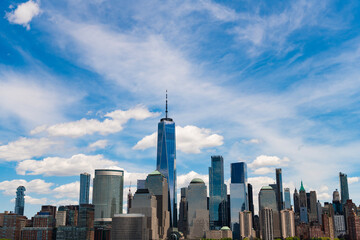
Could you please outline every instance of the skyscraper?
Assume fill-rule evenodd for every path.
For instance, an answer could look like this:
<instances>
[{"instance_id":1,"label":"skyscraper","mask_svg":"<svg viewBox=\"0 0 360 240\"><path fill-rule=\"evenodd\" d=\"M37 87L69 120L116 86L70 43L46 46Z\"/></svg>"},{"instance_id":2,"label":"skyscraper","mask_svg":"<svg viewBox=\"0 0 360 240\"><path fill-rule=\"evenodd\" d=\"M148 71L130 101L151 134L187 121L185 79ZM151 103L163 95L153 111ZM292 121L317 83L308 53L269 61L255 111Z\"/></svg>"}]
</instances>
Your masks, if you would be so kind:
<instances>
[{"instance_id":1,"label":"skyscraper","mask_svg":"<svg viewBox=\"0 0 360 240\"><path fill-rule=\"evenodd\" d=\"M287 209L291 209L291 203L290 190L289 188L285 188L284 191L284 200L285 198L284 204L284 208Z\"/></svg>"},{"instance_id":2,"label":"skyscraper","mask_svg":"<svg viewBox=\"0 0 360 240\"><path fill-rule=\"evenodd\" d=\"M268 208L266 207L260 210L259 209L260 220L261 232L260 230L261 235L261 239L266 240L273 240L274 238L274 233L273 216L273 212L271 208Z\"/></svg>"},{"instance_id":3,"label":"skyscraper","mask_svg":"<svg viewBox=\"0 0 360 240\"><path fill-rule=\"evenodd\" d=\"M89 204L89 195L90 183L90 179L91 175L87 173L84 173L80 174L80 191L79 204Z\"/></svg>"},{"instance_id":4,"label":"skyscraper","mask_svg":"<svg viewBox=\"0 0 360 240\"><path fill-rule=\"evenodd\" d=\"M186 234L188 231L188 214L187 195L187 188L185 187L183 188L181 188L181 197L179 209L179 217L178 230L183 233Z\"/></svg>"},{"instance_id":5,"label":"skyscraper","mask_svg":"<svg viewBox=\"0 0 360 240\"><path fill-rule=\"evenodd\" d=\"M300 221L306 223L308 223L308 214L307 205L308 207L307 200L307 195L305 189L303 185L303 183L301 180L301 186L299 192L299 197L300 215Z\"/></svg>"},{"instance_id":6,"label":"skyscraper","mask_svg":"<svg viewBox=\"0 0 360 240\"><path fill-rule=\"evenodd\" d=\"M210 229L221 229L221 227L225 225L226 219L226 206L225 202L227 197L226 186L224 183L224 173L223 156L211 156L211 167L209 167L209 202L210 224Z\"/></svg>"},{"instance_id":7,"label":"skyscraper","mask_svg":"<svg viewBox=\"0 0 360 240\"><path fill-rule=\"evenodd\" d=\"M171 218L170 219L170 227L177 227L177 205L176 170L176 148L175 127L175 123L172 118L168 118L167 99L167 93L166 95L166 112L165 118L162 118L158 124L157 161L157 170L161 172L166 178L168 182L169 192L169 209Z\"/></svg>"},{"instance_id":8,"label":"skyscraper","mask_svg":"<svg viewBox=\"0 0 360 240\"><path fill-rule=\"evenodd\" d=\"M109 222L115 214L119 214L123 212L123 194L124 174L123 170L97 169L99 170L95 170L95 176L93 182L93 204L95 207L95 221L104 222Z\"/></svg>"},{"instance_id":9,"label":"skyscraper","mask_svg":"<svg viewBox=\"0 0 360 240\"><path fill-rule=\"evenodd\" d=\"M252 218L252 212L246 210L239 213L239 223L240 235L241 239L242 239L246 238L251 239L253 234L252 231L253 231Z\"/></svg>"},{"instance_id":10,"label":"skyscraper","mask_svg":"<svg viewBox=\"0 0 360 240\"><path fill-rule=\"evenodd\" d=\"M285 209L287 210L283 210L280 212L281 218L281 226L282 238L285 239L289 237L294 237L295 235L295 222L294 211L290 209Z\"/></svg>"},{"instance_id":11,"label":"skyscraper","mask_svg":"<svg viewBox=\"0 0 360 240\"><path fill-rule=\"evenodd\" d=\"M317 212L317 196L315 191L310 191L310 203L308 207L309 213L309 221L317 221L318 217Z\"/></svg>"},{"instance_id":12,"label":"skyscraper","mask_svg":"<svg viewBox=\"0 0 360 240\"><path fill-rule=\"evenodd\" d=\"M254 225L254 210L253 195L253 188L251 184L249 182L248 185L248 193L249 209L250 213L251 211L252 219L252 225Z\"/></svg>"},{"instance_id":13,"label":"skyscraper","mask_svg":"<svg viewBox=\"0 0 360 240\"><path fill-rule=\"evenodd\" d=\"M233 239L240 239L239 218L239 212L246 210L249 210L248 206L247 185L247 166L245 162L237 162L231 164L231 173L230 196L230 206L231 228L233 232Z\"/></svg>"},{"instance_id":14,"label":"skyscraper","mask_svg":"<svg viewBox=\"0 0 360 240\"><path fill-rule=\"evenodd\" d=\"M265 208L271 209L272 218L273 234L275 238L280 238L281 236L281 230L280 217L278 209L278 207L276 199L276 193L272 187L270 186L266 186L262 187L259 193L259 206L260 222L262 221L261 210ZM260 224L261 231L263 231L263 227L266 227L261 225Z\"/></svg>"},{"instance_id":15,"label":"skyscraper","mask_svg":"<svg viewBox=\"0 0 360 240\"><path fill-rule=\"evenodd\" d=\"M347 203L346 202L349 198L349 192L348 187L347 174L339 172L340 185L341 199L341 203L343 204Z\"/></svg>"},{"instance_id":16,"label":"skyscraper","mask_svg":"<svg viewBox=\"0 0 360 240\"><path fill-rule=\"evenodd\" d=\"M294 211L296 215L297 213L297 216L300 212L300 203L299 194L296 188L295 188L293 196L294 206Z\"/></svg>"},{"instance_id":17,"label":"skyscraper","mask_svg":"<svg viewBox=\"0 0 360 240\"><path fill-rule=\"evenodd\" d=\"M277 201L278 211L281 211L283 208L284 203L283 202L283 195L282 178L282 170L281 168L277 168L276 171L276 187L277 185L276 192L276 197Z\"/></svg>"},{"instance_id":18,"label":"skyscraper","mask_svg":"<svg viewBox=\"0 0 360 240\"><path fill-rule=\"evenodd\" d=\"M19 215L24 215L25 196L24 191L25 193L26 189L24 186L19 186L17 189L16 195L15 206L15 213Z\"/></svg>"}]
</instances>

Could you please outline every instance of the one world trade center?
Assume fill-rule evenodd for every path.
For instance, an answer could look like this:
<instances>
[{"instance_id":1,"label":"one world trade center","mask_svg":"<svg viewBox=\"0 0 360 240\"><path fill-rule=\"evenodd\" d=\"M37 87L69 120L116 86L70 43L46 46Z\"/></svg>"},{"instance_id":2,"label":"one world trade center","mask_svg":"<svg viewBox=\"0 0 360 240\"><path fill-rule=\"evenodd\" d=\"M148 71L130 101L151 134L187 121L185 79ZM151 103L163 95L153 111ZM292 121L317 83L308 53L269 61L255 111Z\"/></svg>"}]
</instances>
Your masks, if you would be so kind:
<instances>
[{"instance_id":1,"label":"one world trade center","mask_svg":"<svg viewBox=\"0 0 360 240\"><path fill-rule=\"evenodd\" d=\"M169 201L170 223L170 227L177 227L177 207L176 172L176 149L175 126L175 122L170 118L168 118L167 101L167 93L166 96L166 105L165 118L162 118L158 124L157 157L157 170L161 172L168 180L169 194Z\"/></svg>"}]
</instances>

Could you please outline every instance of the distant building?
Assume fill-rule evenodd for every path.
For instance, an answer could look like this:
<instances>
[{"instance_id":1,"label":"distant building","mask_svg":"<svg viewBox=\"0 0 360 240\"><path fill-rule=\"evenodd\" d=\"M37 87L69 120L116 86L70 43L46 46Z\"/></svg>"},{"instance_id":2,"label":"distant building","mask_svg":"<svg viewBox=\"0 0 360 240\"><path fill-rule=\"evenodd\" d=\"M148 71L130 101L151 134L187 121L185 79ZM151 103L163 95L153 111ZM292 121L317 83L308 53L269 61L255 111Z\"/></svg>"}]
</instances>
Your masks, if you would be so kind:
<instances>
[{"instance_id":1,"label":"distant building","mask_svg":"<svg viewBox=\"0 0 360 240\"><path fill-rule=\"evenodd\" d=\"M147 226L145 215L141 214L115 214L112 220L111 239L134 240L147 240L149 239L148 232L146 229L146 224Z\"/></svg>"},{"instance_id":2,"label":"distant building","mask_svg":"<svg viewBox=\"0 0 360 240\"><path fill-rule=\"evenodd\" d=\"M261 236L261 239L266 240L272 240L274 239L274 235L273 230L274 230L273 219L273 212L271 208L270 208L264 207L266 208L262 208L259 213L260 215Z\"/></svg>"},{"instance_id":3,"label":"distant building","mask_svg":"<svg viewBox=\"0 0 360 240\"><path fill-rule=\"evenodd\" d=\"M340 215L343 214L343 208L342 210L343 205L341 203L340 195L337 189L333 192L333 201L332 201L335 213L336 214Z\"/></svg>"},{"instance_id":4,"label":"distant building","mask_svg":"<svg viewBox=\"0 0 360 240\"><path fill-rule=\"evenodd\" d=\"M232 237L232 233L231 229L227 226L223 226L220 230L210 230L206 232L206 239L231 239Z\"/></svg>"},{"instance_id":5,"label":"distant building","mask_svg":"<svg viewBox=\"0 0 360 240\"><path fill-rule=\"evenodd\" d=\"M285 200L284 205L284 209L290 209L292 208L291 205L290 189L289 188L285 188L284 191L284 198Z\"/></svg>"},{"instance_id":6,"label":"distant building","mask_svg":"<svg viewBox=\"0 0 360 240\"><path fill-rule=\"evenodd\" d=\"M137 189L146 189L145 182L146 184L146 180L144 179L138 179L137 182Z\"/></svg>"},{"instance_id":7,"label":"distant building","mask_svg":"<svg viewBox=\"0 0 360 240\"><path fill-rule=\"evenodd\" d=\"M0 227L0 239L5 239L20 240L21 238L21 232L24 227L25 227L27 219L25 216L18 215L13 213L4 213L3 217L2 215L3 220L2 227Z\"/></svg>"},{"instance_id":8,"label":"distant building","mask_svg":"<svg viewBox=\"0 0 360 240\"><path fill-rule=\"evenodd\" d=\"M323 213L322 217L323 227L324 236L331 239L334 239L334 224L333 219L331 215L327 213Z\"/></svg>"},{"instance_id":9,"label":"distant building","mask_svg":"<svg viewBox=\"0 0 360 240\"><path fill-rule=\"evenodd\" d=\"M348 216L348 233L350 240L360 240L360 217L356 215L355 211L353 209Z\"/></svg>"},{"instance_id":10,"label":"distant building","mask_svg":"<svg viewBox=\"0 0 360 240\"><path fill-rule=\"evenodd\" d=\"M318 220L317 209L317 196L315 191L310 191L310 203L308 207L309 213L309 221L311 222L316 221Z\"/></svg>"},{"instance_id":11,"label":"distant building","mask_svg":"<svg viewBox=\"0 0 360 240\"><path fill-rule=\"evenodd\" d=\"M224 161L222 156L211 156L211 167L209 167L209 202L210 224L210 229L220 229L227 223L226 209L227 191L226 186L224 183Z\"/></svg>"},{"instance_id":12,"label":"distant building","mask_svg":"<svg viewBox=\"0 0 360 240\"><path fill-rule=\"evenodd\" d=\"M319 200L317 203L317 210L318 222L321 226L322 224L322 211L323 213L322 209L322 206Z\"/></svg>"},{"instance_id":13,"label":"distant building","mask_svg":"<svg viewBox=\"0 0 360 240\"><path fill-rule=\"evenodd\" d=\"M24 193L26 190L27 189L23 186L19 186L17 189L15 203L15 214L22 215L24 215L25 197L24 199L25 195Z\"/></svg>"},{"instance_id":14,"label":"distant building","mask_svg":"<svg viewBox=\"0 0 360 240\"><path fill-rule=\"evenodd\" d=\"M247 238L249 239L253 237L253 233L252 218L252 212L245 210L246 211L239 212L239 222L240 238L242 239Z\"/></svg>"},{"instance_id":15,"label":"distant building","mask_svg":"<svg viewBox=\"0 0 360 240\"><path fill-rule=\"evenodd\" d=\"M341 199L341 203L343 204L347 203L346 202L349 198L349 192L348 187L347 174L339 172L340 185Z\"/></svg>"},{"instance_id":16,"label":"distant building","mask_svg":"<svg viewBox=\"0 0 360 240\"><path fill-rule=\"evenodd\" d=\"M296 188L295 188L293 196L294 206L294 210L295 214L299 215L300 213L300 199L299 194Z\"/></svg>"},{"instance_id":17,"label":"distant building","mask_svg":"<svg viewBox=\"0 0 360 240\"><path fill-rule=\"evenodd\" d=\"M43 210L48 209L52 210L51 206L43 206L42 210L41 212L34 216L33 221L33 226L31 227L24 227L21 234L22 238L20 239L25 240L38 240L40 235L42 240L51 240L55 238L55 233L54 229L55 225L55 219L51 212L47 212L43 211Z\"/></svg>"},{"instance_id":18,"label":"distant building","mask_svg":"<svg viewBox=\"0 0 360 240\"><path fill-rule=\"evenodd\" d=\"M187 188L185 187L186 188L181 188L181 196L179 209L179 213L178 230L181 232L186 235L188 232L188 214L187 195Z\"/></svg>"},{"instance_id":19,"label":"distant building","mask_svg":"<svg viewBox=\"0 0 360 240\"><path fill-rule=\"evenodd\" d=\"M87 173L84 173L80 174L80 189L79 204L89 204L89 197L90 185L90 181L91 175Z\"/></svg>"},{"instance_id":20,"label":"distant building","mask_svg":"<svg viewBox=\"0 0 360 240\"><path fill-rule=\"evenodd\" d=\"M187 236L188 239L193 239L204 238L206 233L209 229L209 212L207 208L207 188L203 180L198 178L194 178L190 183L188 187L187 195L188 209L188 228L189 232Z\"/></svg>"},{"instance_id":21,"label":"distant building","mask_svg":"<svg viewBox=\"0 0 360 240\"><path fill-rule=\"evenodd\" d=\"M248 204L247 183L247 166L245 162L238 162L234 163L231 163L231 173L230 196L230 207L231 227L233 234L233 239L240 239L239 218L239 212L249 210Z\"/></svg>"},{"instance_id":22,"label":"distant building","mask_svg":"<svg viewBox=\"0 0 360 240\"><path fill-rule=\"evenodd\" d=\"M62 226L66 226L66 215L67 215L65 210L61 211L57 211L56 214L56 227Z\"/></svg>"},{"instance_id":23,"label":"distant building","mask_svg":"<svg viewBox=\"0 0 360 240\"><path fill-rule=\"evenodd\" d=\"M127 213L129 213L129 209L131 208L132 204L133 197L130 187L129 190L127 200Z\"/></svg>"},{"instance_id":24,"label":"distant building","mask_svg":"<svg viewBox=\"0 0 360 240\"><path fill-rule=\"evenodd\" d=\"M299 192L299 207L300 213L299 211L300 217L300 221L304 223L308 223L309 221L308 216L308 212L307 195L305 189L303 185L303 183L301 180L301 186Z\"/></svg>"},{"instance_id":25,"label":"distant building","mask_svg":"<svg viewBox=\"0 0 360 240\"><path fill-rule=\"evenodd\" d=\"M281 228L282 238L285 239L289 237L294 237L295 235L295 218L294 211L290 209L284 209L286 210L281 210L280 214L281 218Z\"/></svg>"},{"instance_id":26,"label":"distant building","mask_svg":"<svg viewBox=\"0 0 360 240\"><path fill-rule=\"evenodd\" d=\"M335 236L336 238L347 235L346 234L346 227L344 215L335 215L333 216L334 222L334 226Z\"/></svg>"},{"instance_id":27,"label":"distant building","mask_svg":"<svg viewBox=\"0 0 360 240\"><path fill-rule=\"evenodd\" d=\"M280 168L276 168L276 199L279 213L284 207L283 193L282 180L282 169Z\"/></svg>"},{"instance_id":28,"label":"distant building","mask_svg":"<svg viewBox=\"0 0 360 240\"><path fill-rule=\"evenodd\" d=\"M259 207L260 227L262 233L265 226L262 226L261 222L262 222L261 210L265 208L267 208L272 209L271 214L273 214L272 221L273 231L272 235L276 238L281 238L281 231L280 216L280 212L276 209L278 209L278 207L276 199L276 195L274 189L270 186L266 186L262 187L259 193Z\"/></svg>"},{"instance_id":29,"label":"distant building","mask_svg":"<svg viewBox=\"0 0 360 240\"><path fill-rule=\"evenodd\" d=\"M251 184L249 183L247 184L248 188L248 192L249 210L251 212L252 218L252 225L254 225L254 209L253 194L253 188Z\"/></svg>"},{"instance_id":30,"label":"distant building","mask_svg":"<svg viewBox=\"0 0 360 240\"><path fill-rule=\"evenodd\" d=\"M111 222L111 218L116 214L122 213L123 209L123 194L124 174L123 170L97 169L95 171L95 175L93 183L93 203L95 207L95 221L102 222Z\"/></svg>"}]
</instances>

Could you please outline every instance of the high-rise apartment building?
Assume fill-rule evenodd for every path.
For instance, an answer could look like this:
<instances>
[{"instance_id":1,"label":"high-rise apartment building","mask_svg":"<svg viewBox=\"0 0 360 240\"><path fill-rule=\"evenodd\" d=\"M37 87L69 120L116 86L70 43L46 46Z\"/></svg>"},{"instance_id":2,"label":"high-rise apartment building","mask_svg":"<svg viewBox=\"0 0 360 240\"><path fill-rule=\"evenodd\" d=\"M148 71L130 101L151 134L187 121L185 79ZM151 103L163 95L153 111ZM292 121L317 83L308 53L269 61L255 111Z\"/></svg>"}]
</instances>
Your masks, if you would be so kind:
<instances>
[{"instance_id":1,"label":"high-rise apartment building","mask_svg":"<svg viewBox=\"0 0 360 240\"><path fill-rule=\"evenodd\" d=\"M188 187L187 193L188 213L188 232L187 239L200 239L205 237L206 233L209 229L209 212L207 208L207 188L203 180L199 178L194 178L190 183Z\"/></svg>"},{"instance_id":2,"label":"high-rise apartment building","mask_svg":"<svg viewBox=\"0 0 360 240\"><path fill-rule=\"evenodd\" d=\"M230 196L230 211L231 227L233 234L233 239L240 239L239 218L239 212L249 210L248 204L247 183L247 166L245 162L237 162L235 163L231 163L231 173Z\"/></svg>"},{"instance_id":3,"label":"high-rise apartment building","mask_svg":"<svg viewBox=\"0 0 360 240\"><path fill-rule=\"evenodd\" d=\"M87 173L84 173L80 174L80 191L79 204L89 204L89 200L90 184L90 179L91 175Z\"/></svg>"},{"instance_id":4,"label":"high-rise apartment building","mask_svg":"<svg viewBox=\"0 0 360 240\"><path fill-rule=\"evenodd\" d=\"M349 198L349 192L348 187L347 174L341 172L339 173L340 185L341 201L342 205L343 203L344 205Z\"/></svg>"},{"instance_id":5,"label":"high-rise apartment building","mask_svg":"<svg viewBox=\"0 0 360 240\"><path fill-rule=\"evenodd\" d=\"M25 198L25 194L24 193L26 190L27 189L23 186L19 186L17 189L15 203L15 213L19 215L24 215Z\"/></svg>"},{"instance_id":6,"label":"high-rise apartment building","mask_svg":"<svg viewBox=\"0 0 360 240\"><path fill-rule=\"evenodd\" d=\"M110 222L112 217L116 214L122 213L123 209L123 194L124 174L123 170L97 169L95 172L95 176L93 182L93 204L95 207L95 221L100 222Z\"/></svg>"},{"instance_id":7,"label":"high-rise apartment building","mask_svg":"<svg viewBox=\"0 0 360 240\"><path fill-rule=\"evenodd\" d=\"M169 204L170 220L170 227L177 227L177 206L176 167L176 146L175 127L175 123L172 118L168 118L167 99L167 93L166 95L166 112L165 118L162 118L158 124L157 153L157 170L163 174L166 178L168 183Z\"/></svg>"},{"instance_id":8,"label":"high-rise apartment building","mask_svg":"<svg viewBox=\"0 0 360 240\"><path fill-rule=\"evenodd\" d=\"M226 186L224 183L224 161L222 156L211 156L211 167L209 167L209 202L210 224L210 229L214 230L215 229L219 229L226 224L226 220L227 218L226 213L226 209L227 191Z\"/></svg>"}]
</instances>

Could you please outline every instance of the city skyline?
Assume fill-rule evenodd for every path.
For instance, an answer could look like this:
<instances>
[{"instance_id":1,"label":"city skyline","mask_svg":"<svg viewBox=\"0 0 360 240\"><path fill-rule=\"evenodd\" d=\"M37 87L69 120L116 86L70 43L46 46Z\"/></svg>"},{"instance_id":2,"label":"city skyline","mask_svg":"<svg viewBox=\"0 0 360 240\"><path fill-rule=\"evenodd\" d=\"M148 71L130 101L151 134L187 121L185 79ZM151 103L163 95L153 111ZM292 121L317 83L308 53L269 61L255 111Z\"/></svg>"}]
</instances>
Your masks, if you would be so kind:
<instances>
[{"instance_id":1,"label":"city skyline","mask_svg":"<svg viewBox=\"0 0 360 240\"><path fill-rule=\"evenodd\" d=\"M141 1L137 4L98 1L82 2L77 5L68 0L63 4L44 1L5 1L0 3L2 15L0 19L0 100L0 211L13 210L17 187L25 186L25 216L32 216L42 204L66 205L78 203L80 185L79 173L87 172L94 176L94 169L112 168L124 170L124 197L130 187L156 169L156 124L164 115L164 94L168 88L171 117L176 120L177 200L180 201L180 188L187 187L192 179L199 177L209 186L208 171L211 156L223 155L225 184L230 187L230 164L243 160L248 166L248 183L252 184L255 197L261 187L276 182L274 168L282 168L282 188L290 188L291 196L302 180L307 191L316 190L320 201L331 201L333 191L340 188L338 172L347 173L349 197L356 203L360 203L360 177L359 80L359 8L355 2L341 3L326 1L318 6L309 1L271 5L265 1L238 4L203 1L193 3L178 1L170 3ZM254 197L255 209L258 200Z\"/></svg>"}]
</instances>

